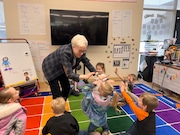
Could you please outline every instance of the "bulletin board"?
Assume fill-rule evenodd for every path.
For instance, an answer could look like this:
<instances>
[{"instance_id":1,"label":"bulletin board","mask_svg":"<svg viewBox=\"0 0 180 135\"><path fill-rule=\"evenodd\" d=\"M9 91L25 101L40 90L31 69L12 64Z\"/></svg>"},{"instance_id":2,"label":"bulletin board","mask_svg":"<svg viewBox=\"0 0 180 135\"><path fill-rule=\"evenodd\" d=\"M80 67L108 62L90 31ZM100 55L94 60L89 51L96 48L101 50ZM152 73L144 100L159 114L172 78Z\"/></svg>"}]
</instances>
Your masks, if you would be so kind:
<instances>
[{"instance_id":1,"label":"bulletin board","mask_svg":"<svg viewBox=\"0 0 180 135\"><path fill-rule=\"evenodd\" d=\"M2 43L1 41L0 46L0 61L1 59L0 69L5 87L16 86L23 85L27 83L31 82L38 79L35 69L32 57L28 43Z\"/></svg>"}]
</instances>

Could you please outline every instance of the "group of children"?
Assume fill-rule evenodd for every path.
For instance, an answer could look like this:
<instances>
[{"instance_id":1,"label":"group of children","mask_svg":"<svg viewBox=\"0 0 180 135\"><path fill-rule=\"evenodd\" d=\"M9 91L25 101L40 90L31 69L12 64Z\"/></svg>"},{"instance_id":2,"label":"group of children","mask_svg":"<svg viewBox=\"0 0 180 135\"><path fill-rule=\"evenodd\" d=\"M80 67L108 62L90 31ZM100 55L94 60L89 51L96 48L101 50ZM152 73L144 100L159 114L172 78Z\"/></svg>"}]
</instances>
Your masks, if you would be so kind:
<instances>
[{"instance_id":1,"label":"group of children","mask_svg":"<svg viewBox=\"0 0 180 135\"><path fill-rule=\"evenodd\" d=\"M155 114L153 110L154 109L158 106L158 99L153 95L149 93L144 93L138 97L133 93L133 85L136 80L136 75L132 74L129 74L126 78L122 78L118 72L118 70L116 67L115 72L120 79L121 79L120 88L121 92L120 93L116 91L115 90L113 86L113 80L109 79L108 80L108 75L105 74L105 67L104 63L97 63L96 68L97 72L94 79L93 83L89 83L84 85L81 90L84 95L84 97L81 104L81 107L84 112L88 117L90 121L87 131L83 131L75 130L77 131L73 133L75 134L92 135L108 135L112 134L110 133L107 121L107 112L110 106L113 106L116 111L119 111L118 106L121 106L127 103L128 103L132 110L135 114L137 117L137 121L135 121L131 128L125 133L120 133L120 135L145 135L143 134L151 135L155 135L156 131L155 122ZM68 117L73 117L72 123L74 121L76 121L76 126L72 126L77 128L78 130L79 128L78 124L77 122L72 115ZM51 117L43 129L43 131L49 127L48 124L51 119ZM102 132L97 131L95 130L100 127L102 128ZM51 131L45 131L47 132L42 135L45 135ZM56 112L55 114L54 118L55 116L56 118ZM63 113L64 116L64 110L62 113ZM58 99L53 99L56 100ZM137 103L138 105L135 104ZM64 107L65 109L65 104Z\"/></svg>"},{"instance_id":2,"label":"group of children","mask_svg":"<svg viewBox=\"0 0 180 135\"><path fill-rule=\"evenodd\" d=\"M129 130L124 133L120 133L120 135L155 135L156 131L155 122L155 114L153 110L158 106L158 99L153 95L149 93L144 93L138 97L133 93L133 85L136 80L136 75L130 73L126 78L122 78L118 72L117 67L115 70L115 74L121 79L120 86L120 92L115 91L113 84L113 80L109 79L105 72L105 67L104 63L97 63L96 68L97 72L92 83L85 84L81 90L84 95L81 105L83 111L88 117L90 121L87 131L81 131L78 124L77 120L72 116L70 112L65 111L65 102L64 98L60 97L52 100L51 105L52 110L55 115L49 119L44 127L43 126L42 133L43 135L47 135L49 133L52 135L111 135L108 125L107 120L107 112L110 106L113 106L118 113L119 109L118 107L128 103L130 107L135 114L137 119ZM21 132L19 135L23 134L25 129L26 121L26 112L24 108L16 101L18 97L14 97L11 91L15 88L8 88L10 89L0 90L0 109L5 111L8 107L14 106L19 106L11 112L13 114L6 114L10 117L4 120L4 113L1 114L2 111L0 111L0 121L3 120L3 124L0 125L0 133L7 132L14 127L10 128L2 128L10 125L8 123L13 118L12 115L18 119L14 119L22 122L14 126L17 127L12 132ZM102 132L100 132L95 130L100 127L102 128ZM22 128L18 128L18 126L22 126Z\"/></svg>"}]
</instances>

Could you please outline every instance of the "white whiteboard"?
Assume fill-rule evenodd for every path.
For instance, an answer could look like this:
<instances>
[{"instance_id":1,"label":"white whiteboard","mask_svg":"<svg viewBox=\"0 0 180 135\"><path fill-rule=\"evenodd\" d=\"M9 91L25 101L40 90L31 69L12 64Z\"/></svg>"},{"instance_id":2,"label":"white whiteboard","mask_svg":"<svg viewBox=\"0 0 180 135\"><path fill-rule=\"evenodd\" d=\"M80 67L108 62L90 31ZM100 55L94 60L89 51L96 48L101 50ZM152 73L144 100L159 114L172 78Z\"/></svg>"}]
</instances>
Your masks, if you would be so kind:
<instances>
[{"instance_id":1,"label":"white whiteboard","mask_svg":"<svg viewBox=\"0 0 180 135\"><path fill-rule=\"evenodd\" d=\"M0 43L0 58L1 62L0 67L1 72L5 87L15 86L22 85L27 83L38 79L37 76L34 65L32 57L28 43ZM27 73L27 75L24 74Z\"/></svg>"}]
</instances>

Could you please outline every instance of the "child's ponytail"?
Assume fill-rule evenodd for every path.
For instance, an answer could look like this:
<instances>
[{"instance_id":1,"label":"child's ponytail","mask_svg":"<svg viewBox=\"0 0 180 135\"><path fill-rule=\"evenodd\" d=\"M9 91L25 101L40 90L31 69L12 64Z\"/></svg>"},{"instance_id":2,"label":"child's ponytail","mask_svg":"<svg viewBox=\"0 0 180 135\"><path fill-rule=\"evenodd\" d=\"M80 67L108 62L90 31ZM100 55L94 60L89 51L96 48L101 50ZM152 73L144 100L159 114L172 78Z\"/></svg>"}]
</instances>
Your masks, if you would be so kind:
<instances>
[{"instance_id":1,"label":"child's ponytail","mask_svg":"<svg viewBox=\"0 0 180 135\"><path fill-rule=\"evenodd\" d=\"M117 92L115 91L113 91L113 96L111 104L111 106L113 106L116 111L119 112L121 111L117 108L118 104L119 96Z\"/></svg>"}]
</instances>

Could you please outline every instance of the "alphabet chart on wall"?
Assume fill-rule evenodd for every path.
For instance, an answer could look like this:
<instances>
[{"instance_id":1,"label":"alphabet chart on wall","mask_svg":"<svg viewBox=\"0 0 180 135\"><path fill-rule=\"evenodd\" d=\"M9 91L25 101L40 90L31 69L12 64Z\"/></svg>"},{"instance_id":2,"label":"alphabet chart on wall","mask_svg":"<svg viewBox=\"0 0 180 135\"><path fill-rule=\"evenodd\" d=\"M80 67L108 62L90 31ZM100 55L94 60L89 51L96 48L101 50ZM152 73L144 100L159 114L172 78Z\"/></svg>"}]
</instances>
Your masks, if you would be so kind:
<instances>
[{"instance_id":1,"label":"alphabet chart on wall","mask_svg":"<svg viewBox=\"0 0 180 135\"><path fill-rule=\"evenodd\" d=\"M113 53L113 57L116 58L129 58L130 56L130 45L128 44L114 44Z\"/></svg>"}]
</instances>

